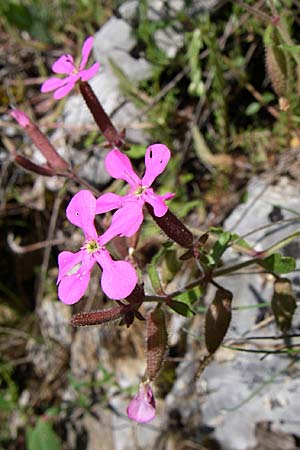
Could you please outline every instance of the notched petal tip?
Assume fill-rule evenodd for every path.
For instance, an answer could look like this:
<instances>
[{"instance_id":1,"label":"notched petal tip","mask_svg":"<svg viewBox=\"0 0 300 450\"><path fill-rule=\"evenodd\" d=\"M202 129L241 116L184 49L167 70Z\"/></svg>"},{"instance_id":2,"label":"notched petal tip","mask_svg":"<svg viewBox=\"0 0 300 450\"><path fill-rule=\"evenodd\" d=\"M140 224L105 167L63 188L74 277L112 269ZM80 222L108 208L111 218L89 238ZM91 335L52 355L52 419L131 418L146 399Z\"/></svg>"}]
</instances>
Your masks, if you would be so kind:
<instances>
[{"instance_id":1,"label":"notched petal tip","mask_svg":"<svg viewBox=\"0 0 300 450\"><path fill-rule=\"evenodd\" d=\"M156 177L161 174L164 170L171 157L171 153L169 149L163 144L153 144L147 148L145 156L145 162L146 170L144 175L142 179L142 184L146 186L151 186Z\"/></svg>"},{"instance_id":2,"label":"notched petal tip","mask_svg":"<svg viewBox=\"0 0 300 450\"><path fill-rule=\"evenodd\" d=\"M52 66L52 70L54 73L63 74L71 74L75 67L74 65L74 61L72 55L66 54L58 58L58 59Z\"/></svg>"},{"instance_id":3,"label":"notched petal tip","mask_svg":"<svg viewBox=\"0 0 300 450\"><path fill-rule=\"evenodd\" d=\"M98 238L95 228L94 223L96 207L96 199L90 191L86 190L82 190L75 194L71 200L66 210L66 214L68 219L72 224L77 226L81 228L84 232L86 238Z\"/></svg>"},{"instance_id":4,"label":"notched petal tip","mask_svg":"<svg viewBox=\"0 0 300 450\"><path fill-rule=\"evenodd\" d=\"M58 296L59 300L66 304L71 305L78 302L82 298L86 291L89 283L90 277L90 272L88 271L83 274L80 270L73 274L63 277L59 284L58 289Z\"/></svg>"},{"instance_id":5,"label":"notched petal tip","mask_svg":"<svg viewBox=\"0 0 300 450\"><path fill-rule=\"evenodd\" d=\"M125 180L131 187L136 187L140 183L140 179L136 174L133 169L130 161L127 155L123 154L120 150L116 149L112 149L106 156L105 161L105 166L108 172L113 178Z\"/></svg>"},{"instance_id":6,"label":"notched petal tip","mask_svg":"<svg viewBox=\"0 0 300 450\"><path fill-rule=\"evenodd\" d=\"M105 249L95 255L96 260L102 269L101 286L104 293L111 299L118 300L125 298L132 293L138 281L137 273L134 268L129 262L123 261L114 261L107 250Z\"/></svg>"}]
</instances>

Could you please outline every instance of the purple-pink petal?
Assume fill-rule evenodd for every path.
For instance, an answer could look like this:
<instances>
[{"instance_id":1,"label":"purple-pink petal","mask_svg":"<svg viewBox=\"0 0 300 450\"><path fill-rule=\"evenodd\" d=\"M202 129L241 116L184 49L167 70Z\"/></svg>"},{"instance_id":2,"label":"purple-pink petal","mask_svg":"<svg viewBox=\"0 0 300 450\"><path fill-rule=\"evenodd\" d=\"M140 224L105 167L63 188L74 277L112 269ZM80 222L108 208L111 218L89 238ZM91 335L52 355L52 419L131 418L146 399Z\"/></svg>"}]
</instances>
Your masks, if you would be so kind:
<instances>
[{"instance_id":1,"label":"purple-pink petal","mask_svg":"<svg viewBox=\"0 0 300 450\"><path fill-rule=\"evenodd\" d=\"M165 145L161 144L153 144L147 148L145 156L145 164L146 170L144 175L142 179L142 186L151 186L155 178L163 172L166 166L169 161L171 156L171 152Z\"/></svg>"},{"instance_id":2,"label":"purple-pink petal","mask_svg":"<svg viewBox=\"0 0 300 450\"><path fill-rule=\"evenodd\" d=\"M145 202L150 203L153 208L155 216L160 217L164 216L168 210L168 206L164 203L164 199L163 196L162 196L155 194L152 188L148 188L143 194L143 198Z\"/></svg>"},{"instance_id":3,"label":"purple-pink petal","mask_svg":"<svg viewBox=\"0 0 300 450\"><path fill-rule=\"evenodd\" d=\"M120 179L127 181L132 188L137 188L140 184L140 179L136 174L133 169L130 161L128 157L117 149L112 149L106 156L105 161L105 165L108 172L113 178Z\"/></svg>"},{"instance_id":4,"label":"purple-pink petal","mask_svg":"<svg viewBox=\"0 0 300 450\"><path fill-rule=\"evenodd\" d=\"M130 201L123 206L119 209L113 214L111 223L107 230L101 235L100 240L101 245L104 245L112 239L117 236L124 236L129 237L133 235L137 232L141 225L143 221L143 215L142 208L139 202L134 201Z\"/></svg>"},{"instance_id":5,"label":"purple-pink petal","mask_svg":"<svg viewBox=\"0 0 300 450\"><path fill-rule=\"evenodd\" d=\"M169 200L175 197L177 195L174 193L168 192L160 196L163 200Z\"/></svg>"},{"instance_id":6,"label":"purple-pink petal","mask_svg":"<svg viewBox=\"0 0 300 450\"><path fill-rule=\"evenodd\" d=\"M63 303L71 305L79 301L82 297L86 291L89 283L90 279L91 270L95 262L94 258L86 253L82 252L83 256L82 264L76 272L69 275L64 276L60 282L58 288L58 297Z\"/></svg>"},{"instance_id":7,"label":"purple-pink petal","mask_svg":"<svg viewBox=\"0 0 300 450\"><path fill-rule=\"evenodd\" d=\"M79 227L83 230L86 239L97 239L98 237L95 227L94 222L96 206L96 199L90 191L86 190L82 190L75 194L72 198L66 210L66 214L69 221L74 225Z\"/></svg>"},{"instance_id":8,"label":"purple-pink petal","mask_svg":"<svg viewBox=\"0 0 300 450\"><path fill-rule=\"evenodd\" d=\"M62 278L72 271L76 266L82 262L83 258L83 253L81 249L79 252L75 253L68 251L64 251L59 254L58 259L58 264L59 268L57 282L58 283L60 282Z\"/></svg>"},{"instance_id":9,"label":"purple-pink petal","mask_svg":"<svg viewBox=\"0 0 300 450\"><path fill-rule=\"evenodd\" d=\"M136 285L138 280L136 272L132 265L125 261L114 261L106 249L101 249L103 250L94 255L98 263L102 267L101 285L103 292L111 299L119 300L127 297L133 290Z\"/></svg>"},{"instance_id":10,"label":"purple-pink petal","mask_svg":"<svg viewBox=\"0 0 300 450\"><path fill-rule=\"evenodd\" d=\"M81 70L80 73L79 73L82 80L83 81L87 81L93 77L98 73L100 67L100 63L96 62L88 69Z\"/></svg>"},{"instance_id":11,"label":"purple-pink petal","mask_svg":"<svg viewBox=\"0 0 300 450\"><path fill-rule=\"evenodd\" d=\"M86 65L91 51L92 50L94 38L91 36L84 41L82 48L82 57L79 68L80 71L85 68Z\"/></svg>"},{"instance_id":12,"label":"purple-pink petal","mask_svg":"<svg viewBox=\"0 0 300 450\"><path fill-rule=\"evenodd\" d=\"M101 214L111 210L116 209L122 206L124 202L124 197L118 195L113 193L108 193L101 195L96 201L96 209L95 213L97 214Z\"/></svg>"},{"instance_id":13,"label":"purple-pink petal","mask_svg":"<svg viewBox=\"0 0 300 450\"><path fill-rule=\"evenodd\" d=\"M66 79L67 81L64 86L63 86L55 91L53 95L53 97L57 100L58 100L66 96L74 87L79 78L80 78L79 75L75 75L75 76L72 75Z\"/></svg>"},{"instance_id":14,"label":"purple-pink petal","mask_svg":"<svg viewBox=\"0 0 300 450\"><path fill-rule=\"evenodd\" d=\"M17 109L12 109L14 110L10 111L10 116L14 118L18 123L20 126L24 128L30 124L30 120L28 116L23 112L22 111Z\"/></svg>"},{"instance_id":15,"label":"purple-pink petal","mask_svg":"<svg viewBox=\"0 0 300 450\"><path fill-rule=\"evenodd\" d=\"M54 73L63 74L71 74L75 67L74 66L74 61L72 56L68 54L65 54L58 58L58 59L52 66L52 70Z\"/></svg>"},{"instance_id":16,"label":"purple-pink petal","mask_svg":"<svg viewBox=\"0 0 300 450\"><path fill-rule=\"evenodd\" d=\"M48 92L52 91L61 87L68 83L68 78L60 78L52 77L44 82L41 87L41 92L45 93Z\"/></svg>"},{"instance_id":17,"label":"purple-pink petal","mask_svg":"<svg viewBox=\"0 0 300 450\"><path fill-rule=\"evenodd\" d=\"M128 406L127 410L127 414L129 418L139 423L145 423L149 422L155 418L156 412L156 407L153 392L149 384L141 383L139 389L139 391L131 401Z\"/></svg>"}]
</instances>

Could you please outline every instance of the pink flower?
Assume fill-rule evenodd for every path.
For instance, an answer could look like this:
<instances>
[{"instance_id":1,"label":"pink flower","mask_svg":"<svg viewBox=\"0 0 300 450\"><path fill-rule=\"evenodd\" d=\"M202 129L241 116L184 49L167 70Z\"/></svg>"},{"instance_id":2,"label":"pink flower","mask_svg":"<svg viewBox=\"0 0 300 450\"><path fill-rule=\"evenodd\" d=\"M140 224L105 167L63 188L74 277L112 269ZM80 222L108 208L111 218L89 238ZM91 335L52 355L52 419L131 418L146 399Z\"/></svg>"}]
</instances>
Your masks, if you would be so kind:
<instances>
[{"instance_id":1,"label":"pink flower","mask_svg":"<svg viewBox=\"0 0 300 450\"><path fill-rule=\"evenodd\" d=\"M153 392L149 384L147 383L141 383L139 387L139 391L131 401L127 408L127 414L129 418L139 423L145 423L149 422L154 419L156 412L156 407Z\"/></svg>"},{"instance_id":2,"label":"pink flower","mask_svg":"<svg viewBox=\"0 0 300 450\"><path fill-rule=\"evenodd\" d=\"M137 282L137 275L135 270L130 263L123 261L114 261L104 246L109 241L102 236L98 236L95 227L94 222L96 206L96 199L89 190L82 190L74 196L67 207L66 214L69 221L83 230L85 237L85 241L79 252L75 253L64 251L60 253L58 258L59 270L57 283L59 284L58 289L58 296L61 301L67 304L73 304L79 301L84 294L88 286L90 278L91 271L95 263L98 263L102 269L101 286L104 293L109 297L117 300L127 297L133 290Z\"/></svg>"},{"instance_id":3,"label":"pink flower","mask_svg":"<svg viewBox=\"0 0 300 450\"><path fill-rule=\"evenodd\" d=\"M52 66L53 73L68 75L64 78L52 77L44 82L41 87L41 92L45 93L46 92L55 91L53 97L58 100L62 98L68 94L73 88L78 80L86 81L93 77L98 72L100 65L98 62L94 63L89 69L85 69L93 44L94 37L88 37L85 41L82 48L82 57L78 68L75 67L73 58L70 54L62 55Z\"/></svg>"},{"instance_id":4,"label":"pink flower","mask_svg":"<svg viewBox=\"0 0 300 450\"><path fill-rule=\"evenodd\" d=\"M114 149L107 154L105 161L106 169L113 178L125 180L130 186L130 190L127 195L121 196L111 193L104 194L97 199L96 206L96 214L100 214L115 209L119 208L112 217L112 221L110 227L104 234L105 238L110 240L117 235L130 237L138 230L142 223L143 219L143 206L145 202L149 203L154 208L154 213L157 217L161 217L166 214L168 207L164 201L173 198L175 194L169 192L163 195L155 194L151 186L156 177L163 172L170 158L171 154L170 150L163 144L153 144L147 148L145 156L145 163L146 169L143 177L140 179L134 171L128 157L117 149Z\"/></svg>"}]
</instances>

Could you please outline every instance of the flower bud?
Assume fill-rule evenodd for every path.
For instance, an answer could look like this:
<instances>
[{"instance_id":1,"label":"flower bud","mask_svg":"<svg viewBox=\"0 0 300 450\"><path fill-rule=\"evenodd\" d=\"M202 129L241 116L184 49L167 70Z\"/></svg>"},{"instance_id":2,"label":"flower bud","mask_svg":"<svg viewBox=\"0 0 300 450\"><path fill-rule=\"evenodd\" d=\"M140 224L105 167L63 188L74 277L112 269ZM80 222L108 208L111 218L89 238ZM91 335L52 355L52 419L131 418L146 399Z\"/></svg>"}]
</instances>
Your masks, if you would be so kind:
<instances>
[{"instance_id":1,"label":"flower bud","mask_svg":"<svg viewBox=\"0 0 300 450\"><path fill-rule=\"evenodd\" d=\"M129 418L139 423L145 423L149 422L154 419L156 412L156 406L154 397L153 392L148 382L140 383L139 391L131 401L127 408L127 414Z\"/></svg>"},{"instance_id":2,"label":"flower bud","mask_svg":"<svg viewBox=\"0 0 300 450\"><path fill-rule=\"evenodd\" d=\"M89 109L93 116L96 123L106 139L111 145L121 147L123 144L123 140L121 136L117 131L106 112L104 110L99 100L96 96L90 85L85 81L81 81L79 84L81 93Z\"/></svg>"},{"instance_id":3,"label":"flower bud","mask_svg":"<svg viewBox=\"0 0 300 450\"><path fill-rule=\"evenodd\" d=\"M183 223L168 209L166 213L161 217L157 217L154 213L153 207L150 204L146 203L147 210L158 225L166 234L168 237L180 245L185 248L192 248L194 239L193 235Z\"/></svg>"},{"instance_id":4,"label":"flower bud","mask_svg":"<svg viewBox=\"0 0 300 450\"><path fill-rule=\"evenodd\" d=\"M59 172L65 172L68 168L68 164L57 152L48 139L34 123L30 119L25 113L17 109L15 109L10 112L10 114L19 124L30 138L35 145L45 157L50 167Z\"/></svg>"},{"instance_id":5,"label":"flower bud","mask_svg":"<svg viewBox=\"0 0 300 450\"><path fill-rule=\"evenodd\" d=\"M74 327L75 326L98 325L119 319L125 314L129 306L121 305L114 307L110 308L96 311L84 312L75 314L72 316L71 323Z\"/></svg>"}]
</instances>

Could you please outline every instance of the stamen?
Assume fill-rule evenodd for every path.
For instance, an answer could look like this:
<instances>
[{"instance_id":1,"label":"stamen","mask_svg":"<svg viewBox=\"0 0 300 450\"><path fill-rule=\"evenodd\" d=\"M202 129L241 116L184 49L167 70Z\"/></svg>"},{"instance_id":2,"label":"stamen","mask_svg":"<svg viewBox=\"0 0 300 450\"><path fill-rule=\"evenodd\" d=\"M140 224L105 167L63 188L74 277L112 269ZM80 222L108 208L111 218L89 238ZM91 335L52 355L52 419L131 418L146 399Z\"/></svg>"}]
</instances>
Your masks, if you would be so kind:
<instances>
[{"instance_id":1,"label":"stamen","mask_svg":"<svg viewBox=\"0 0 300 450\"><path fill-rule=\"evenodd\" d=\"M91 254L92 254L98 251L101 247L97 241L93 239L93 240L86 241L81 249L85 250L86 251Z\"/></svg>"}]
</instances>

